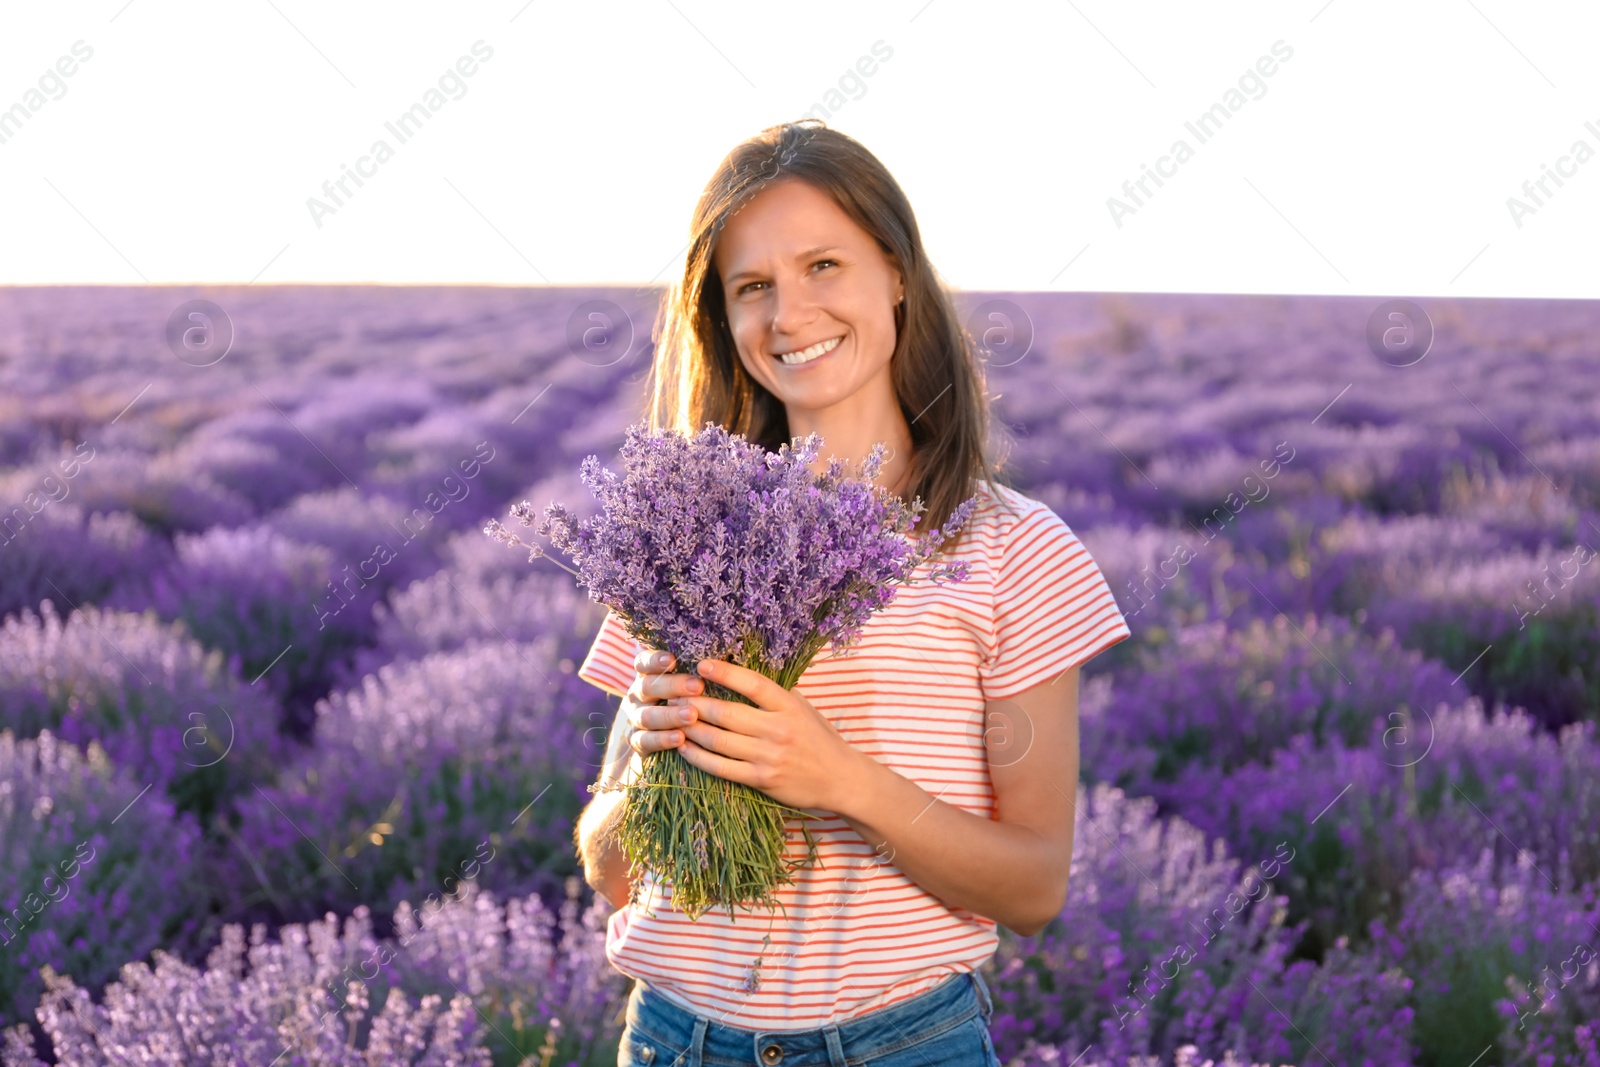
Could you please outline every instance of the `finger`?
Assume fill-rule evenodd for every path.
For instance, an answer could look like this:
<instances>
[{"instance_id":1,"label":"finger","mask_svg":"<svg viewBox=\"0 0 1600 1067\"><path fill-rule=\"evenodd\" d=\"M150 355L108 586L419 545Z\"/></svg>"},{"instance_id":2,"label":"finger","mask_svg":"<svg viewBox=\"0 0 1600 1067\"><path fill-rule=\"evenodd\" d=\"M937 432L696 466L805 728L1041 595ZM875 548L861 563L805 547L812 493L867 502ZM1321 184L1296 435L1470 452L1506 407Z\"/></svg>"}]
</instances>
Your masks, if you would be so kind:
<instances>
[{"instance_id":1,"label":"finger","mask_svg":"<svg viewBox=\"0 0 1600 1067\"><path fill-rule=\"evenodd\" d=\"M639 717L642 729L661 730L676 729L695 721L699 715L693 707L681 705L652 705L641 709Z\"/></svg>"},{"instance_id":2,"label":"finger","mask_svg":"<svg viewBox=\"0 0 1600 1067\"><path fill-rule=\"evenodd\" d=\"M677 698L662 707L677 709L687 707L695 712L694 720L710 723L727 731L751 737L765 737L771 720L760 716L760 710L740 703L711 697L699 696L691 698Z\"/></svg>"},{"instance_id":3,"label":"finger","mask_svg":"<svg viewBox=\"0 0 1600 1067\"><path fill-rule=\"evenodd\" d=\"M778 708L789 692L772 680L750 669L730 663L724 660L702 659L696 665L695 672L721 686L749 698L760 708Z\"/></svg>"},{"instance_id":4,"label":"finger","mask_svg":"<svg viewBox=\"0 0 1600 1067\"><path fill-rule=\"evenodd\" d=\"M704 691L704 681L697 675L685 673L662 673L642 676L641 687L643 694L648 698L640 702L648 703L660 700L699 694Z\"/></svg>"},{"instance_id":5,"label":"finger","mask_svg":"<svg viewBox=\"0 0 1600 1067\"><path fill-rule=\"evenodd\" d=\"M647 675L642 686L650 701L659 701L674 695L673 675L661 673Z\"/></svg>"},{"instance_id":6,"label":"finger","mask_svg":"<svg viewBox=\"0 0 1600 1067\"><path fill-rule=\"evenodd\" d=\"M737 783L757 788L755 767L750 763L722 756L707 750L690 739L678 747L683 758L698 768L716 776Z\"/></svg>"},{"instance_id":7,"label":"finger","mask_svg":"<svg viewBox=\"0 0 1600 1067\"><path fill-rule=\"evenodd\" d=\"M682 731L690 742L713 754L746 763L753 762L762 749L762 743L757 739L738 734L706 723L700 722L683 727Z\"/></svg>"},{"instance_id":8,"label":"finger","mask_svg":"<svg viewBox=\"0 0 1600 1067\"><path fill-rule=\"evenodd\" d=\"M641 674L659 673L670 669L673 659L670 653L660 650L644 648L635 656L635 668Z\"/></svg>"},{"instance_id":9,"label":"finger","mask_svg":"<svg viewBox=\"0 0 1600 1067\"><path fill-rule=\"evenodd\" d=\"M628 695L630 699L639 704L647 705L657 702L652 692L654 680L658 675L642 673L637 675Z\"/></svg>"},{"instance_id":10,"label":"finger","mask_svg":"<svg viewBox=\"0 0 1600 1067\"><path fill-rule=\"evenodd\" d=\"M642 755L680 746L685 739L680 731L666 731L640 730L632 733L629 739L631 747Z\"/></svg>"},{"instance_id":11,"label":"finger","mask_svg":"<svg viewBox=\"0 0 1600 1067\"><path fill-rule=\"evenodd\" d=\"M650 680L655 675L637 674L626 695L629 702L640 704L648 704L653 703L653 698L649 695L647 687Z\"/></svg>"},{"instance_id":12,"label":"finger","mask_svg":"<svg viewBox=\"0 0 1600 1067\"><path fill-rule=\"evenodd\" d=\"M628 725L632 730L643 731L671 729L680 727L688 721L694 721L699 717L697 712L693 712L687 720L680 717L681 706L653 703L641 703L630 700L622 705Z\"/></svg>"}]
</instances>

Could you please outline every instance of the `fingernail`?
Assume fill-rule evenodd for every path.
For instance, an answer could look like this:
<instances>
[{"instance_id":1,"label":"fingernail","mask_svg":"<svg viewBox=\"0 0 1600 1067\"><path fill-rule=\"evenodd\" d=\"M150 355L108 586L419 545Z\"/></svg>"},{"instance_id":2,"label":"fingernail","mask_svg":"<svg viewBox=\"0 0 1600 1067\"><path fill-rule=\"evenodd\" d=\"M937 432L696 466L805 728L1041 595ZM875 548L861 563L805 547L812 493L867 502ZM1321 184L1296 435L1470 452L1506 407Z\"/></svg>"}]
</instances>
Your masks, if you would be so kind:
<instances>
[{"instance_id":1,"label":"fingernail","mask_svg":"<svg viewBox=\"0 0 1600 1067\"><path fill-rule=\"evenodd\" d=\"M698 679L692 678L687 681L686 686L691 693L700 693L703 687L703 683Z\"/></svg>"},{"instance_id":2,"label":"fingernail","mask_svg":"<svg viewBox=\"0 0 1600 1067\"><path fill-rule=\"evenodd\" d=\"M684 708L678 712L678 720L683 723L688 723L692 721L693 717L693 711L688 708Z\"/></svg>"},{"instance_id":3,"label":"fingernail","mask_svg":"<svg viewBox=\"0 0 1600 1067\"><path fill-rule=\"evenodd\" d=\"M669 653L662 652L655 655L655 665L665 667L670 661L671 657Z\"/></svg>"}]
</instances>

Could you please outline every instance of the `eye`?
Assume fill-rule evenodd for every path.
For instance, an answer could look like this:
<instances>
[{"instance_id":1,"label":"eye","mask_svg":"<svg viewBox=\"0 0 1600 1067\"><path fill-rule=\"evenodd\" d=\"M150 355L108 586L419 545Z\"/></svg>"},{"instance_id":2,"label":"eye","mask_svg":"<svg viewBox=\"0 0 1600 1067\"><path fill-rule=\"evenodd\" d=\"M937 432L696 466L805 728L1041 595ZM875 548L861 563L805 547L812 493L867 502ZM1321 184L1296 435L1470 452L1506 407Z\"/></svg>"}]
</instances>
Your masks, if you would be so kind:
<instances>
[{"instance_id":1,"label":"eye","mask_svg":"<svg viewBox=\"0 0 1600 1067\"><path fill-rule=\"evenodd\" d=\"M767 284L763 282L750 282L739 286L736 290L734 296L741 297L754 288L758 286L763 286ZM813 269L826 265L836 267L840 265L838 261L830 259L821 259L812 264Z\"/></svg>"}]
</instances>

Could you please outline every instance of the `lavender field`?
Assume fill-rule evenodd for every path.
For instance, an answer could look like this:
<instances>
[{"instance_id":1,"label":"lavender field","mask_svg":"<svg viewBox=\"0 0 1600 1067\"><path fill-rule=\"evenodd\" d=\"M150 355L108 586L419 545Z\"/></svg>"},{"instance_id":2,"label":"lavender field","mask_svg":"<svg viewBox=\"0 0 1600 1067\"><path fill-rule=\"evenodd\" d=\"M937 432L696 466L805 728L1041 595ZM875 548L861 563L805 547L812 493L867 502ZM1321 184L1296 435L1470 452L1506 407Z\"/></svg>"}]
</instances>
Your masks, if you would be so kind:
<instances>
[{"instance_id":1,"label":"lavender field","mask_svg":"<svg viewBox=\"0 0 1600 1067\"><path fill-rule=\"evenodd\" d=\"M604 960L606 905L583 884L570 839L617 703L574 675L604 615L560 568L492 542L481 528L516 501L588 503L577 466L591 452L609 464L642 406L656 291L344 287L0 288L0 1016L5 1064L613 1064L629 982ZM1013 440L1010 480L1064 517L1106 573L1135 635L1084 668L1078 820L1070 895L1060 920L1030 939L1004 933L990 968L996 1049L1008 1065L1221 1064L1600 1065L1600 567L1600 304L1570 301L1423 301L1437 334L1425 357L1402 367L1368 349L1369 298L960 293L974 337L990 329L988 300L1020 307L1026 328L989 352L988 385ZM222 308L231 338L185 347L173 313L194 298Z\"/></svg>"}]
</instances>

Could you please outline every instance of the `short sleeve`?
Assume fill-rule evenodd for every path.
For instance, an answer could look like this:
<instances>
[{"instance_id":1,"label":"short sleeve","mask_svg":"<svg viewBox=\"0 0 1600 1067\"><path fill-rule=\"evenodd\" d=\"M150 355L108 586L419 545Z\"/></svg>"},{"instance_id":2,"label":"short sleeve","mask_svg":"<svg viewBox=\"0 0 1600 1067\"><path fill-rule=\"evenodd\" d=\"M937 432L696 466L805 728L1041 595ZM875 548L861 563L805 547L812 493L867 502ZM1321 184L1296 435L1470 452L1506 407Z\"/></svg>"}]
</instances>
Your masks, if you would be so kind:
<instances>
[{"instance_id":1,"label":"short sleeve","mask_svg":"<svg viewBox=\"0 0 1600 1067\"><path fill-rule=\"evenodd\" d=\"M1083 544L1062 519L1042 503L1019 518L1002 537L995 569L994 627L986 657L980 662L979 677L986 699L1007 699L1054 678L1132 635L1104 575Z\"/></svg>"},{"instance_id":2,"label":"short sleeve","mask_svg":"<svg viewBox=\"0 0 1600 1067\"><path fill-rule=\"evenodd\" d=\"M583 663L576 673L583 680L618 696L625 695L636 677L635 659L642 646L628 634L615 612L608 610L597 635Z\"/></svg>"}]
</instances>

